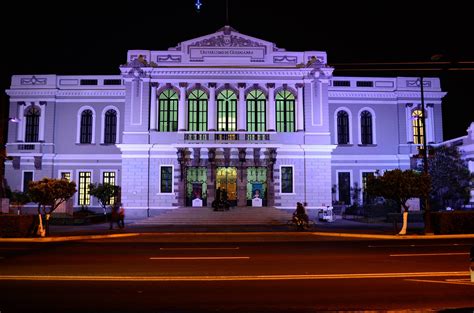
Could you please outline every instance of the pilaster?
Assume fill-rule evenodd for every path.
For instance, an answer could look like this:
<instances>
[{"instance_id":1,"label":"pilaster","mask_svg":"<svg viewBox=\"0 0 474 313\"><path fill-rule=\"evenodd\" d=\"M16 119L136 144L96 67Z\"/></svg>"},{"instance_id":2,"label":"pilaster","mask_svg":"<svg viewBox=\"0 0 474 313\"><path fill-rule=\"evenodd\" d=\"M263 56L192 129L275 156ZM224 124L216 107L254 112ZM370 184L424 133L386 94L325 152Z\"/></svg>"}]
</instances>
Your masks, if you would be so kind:
<instances>
[{"instance_id":1,"label":"pilaster","mask_svg":"<svg viewBox=\"0 0 474 313\"><path fill-rule=\"evenodd\" d=\"M208 112L208 127L209 131L214 131L217 129L216 122L216 99L215 95L216 83L209 83L208 85L209 89L209 93Z\"/></svg>"},{"instance_id":2,"label":"pilaster","mask_svg":"<svg viewBox=\"0 0 474 313\"><path fill-rule=\"evenodd\" d=\"M237 112L237 129L240 131L245 131L246 129L246 107L245 94L245 90L246 84L244 83L238 83L239 92L239 96Z\"/></svg>"},{"instance_id":3,"label":"pilaster","mask_svg":"<svg viewBox=\"0 0 474 313\"><path fill-rule=\"evenodd\" d=\"M297 131L304 131L304 118L303 99L303 86L305 86L301 83L297 83L299 84L296 84L297 92L297 106L296 110L297 116L297 124L296 122Z\"/></svg>"},{"instance_id":4,"label":"pilaster","mask_svg":"<svg viewBox=\"0 0 474 313\"><path fill-rule=\"evenodd\" d=\"M267 83L268 97L266 113L266 117L268 124L267 130L270 131L275 131L276 129L275 108L275 99L274 94L275 84L273 83Z\"/></svg>"},{"instance_id":5,"label":"pilaster","mask_svg":"<svg viewBox=\"0 0 474 313\"><path fill-rule=\"evenodd\" d=\"M178 130L181 131L185 131L187 127L186 126L186 111L187 111L185 107L186 97L186 89L188 85L188 83L184 82L180 82L182 83L179 83L180 94L179 98L178 117Z\"/></svg>"}]
</instances>

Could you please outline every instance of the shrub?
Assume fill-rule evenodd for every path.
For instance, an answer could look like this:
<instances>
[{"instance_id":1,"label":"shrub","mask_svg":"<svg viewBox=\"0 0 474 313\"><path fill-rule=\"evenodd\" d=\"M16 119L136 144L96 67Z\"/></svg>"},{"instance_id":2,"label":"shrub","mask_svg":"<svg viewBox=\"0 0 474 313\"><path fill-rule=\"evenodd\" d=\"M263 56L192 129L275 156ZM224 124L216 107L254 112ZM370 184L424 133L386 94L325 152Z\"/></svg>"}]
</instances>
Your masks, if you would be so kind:
<instances>
[{"instance_id":1,"label":"shrub","mask_svg":"<svg viewBox=\"0 0 474 313\"><path fill-rule=\"evenodd\" d=\"M453 211L451 212L433 212L432 215L433 229L435 234L453 234L470 233L474 233L474 211Z\"/></svg>"}]
</instances>

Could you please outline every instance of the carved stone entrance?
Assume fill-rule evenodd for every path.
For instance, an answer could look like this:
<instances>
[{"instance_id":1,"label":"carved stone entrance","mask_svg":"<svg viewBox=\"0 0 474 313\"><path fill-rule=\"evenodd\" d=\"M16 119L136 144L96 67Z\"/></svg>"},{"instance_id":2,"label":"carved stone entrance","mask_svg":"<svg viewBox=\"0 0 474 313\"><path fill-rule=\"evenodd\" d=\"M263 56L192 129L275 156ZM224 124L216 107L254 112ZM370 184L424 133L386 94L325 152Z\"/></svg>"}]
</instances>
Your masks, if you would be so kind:
<instances>
[{"instance_id":1,"label":"carved stone entrance","mask_svg":"<svg viewBox=\"0 0 474 313\"><path fill-rule=\"evenodd\" d=\"M232 206L236 206L238 197L237 196L237 167L218 167L216 171L216 189L221 188L219 189L224 190L227 194L227 199L231 204Z\"/></svg>"}]
</instances>

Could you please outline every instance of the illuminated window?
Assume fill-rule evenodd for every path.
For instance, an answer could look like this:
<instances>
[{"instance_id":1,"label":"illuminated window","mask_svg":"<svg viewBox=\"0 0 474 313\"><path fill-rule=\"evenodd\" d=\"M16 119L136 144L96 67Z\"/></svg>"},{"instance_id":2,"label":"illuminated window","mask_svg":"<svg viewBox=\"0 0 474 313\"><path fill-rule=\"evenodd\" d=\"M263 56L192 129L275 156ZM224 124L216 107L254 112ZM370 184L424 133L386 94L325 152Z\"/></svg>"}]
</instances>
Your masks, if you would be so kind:
<instances>
[{"instance_id":1,"label":"illuminated window","mask_svg":"<svg viewBox=\"0 0 474 313\"><path fill-rule=\"evenodd\" d=\"M173 168L170 166L162 166L160 169L160 193L172 193L173 187L172 189L173 179Z\"/></svg>"},{"instance_id":2,"label":"illuminated window","mask_svg":"<svg viewBox=\"0 0 474 313\"><path fill-rule=\"evenodd\" d=\"M81 114L80 135L80 143L83 144L88 144L92 143L92 131L93 115L92 111L87 109L88 110L84 110Z\"/></svg>"},{"instance_id":3,"label":"illuminated window","mask_svg":"<svg viewBox=\"0 0 474 313\"><path fill-rule=\"evenodd\" d=\"M218 115L218 131L236 131L237 127L237 96L233 91L229 89L225 89L219 93L217 97Z\"/></svg>"},{"instance_id":4,"label":"illuminated window","mask_svg":"<svg viewBox=\"0 0 474 313\"><path fill-rule=\"evenodd\" d=\"M91 182L91 172L79 172L79 178L78 199L78 204L81 205L90 205L90 201L89 186Z\"/></svg>"},{"instance_id":5,"label":"illuminated window","mask_svg":"<svg viewBox=\"0 0 474 313\"><path fill-rule=\"evenodd\" d=\"M289 166L282 166L281 169L281 193L293 193L293 167Z\"/></svg>"},{"instance_id":6,"label":"illuminated window","mask_svg":"<svg viewBox=\"0 0 474 313\"><path fill-rule=\"evenodd\" d=\"M117 113L115 110L111 109L105 113L105 123L104 140L104 144L114 144L116 143L117 129Z\"/></svg>"},{"instance_id":7,"label":"illuminated window","mask_svg":"<svg viewBox=\"0 0 474 313\"><path fill-rule=\"evenodd\" d=\"M206 93L202 90L197 89L191 92L188 97L188 131L207 131L207 119L208 101L208 97Z\"/></svg>"},{"instance_id":8,"label":"illuminated window","mask_svg":"<svg viewBox=\"0 0 474 313\"><path fill-rule=\"evenodd\" d=\"M361 143L364 145L368 145L373 144L372 122L372 114L368 111L363 111L360 116L360 120L361 126L360 124L361 130Z\"/></svg>"},{"instance_id":9,"label":"illuminated window","mask_svg":"<svg viewBox=\"0 0 474 313\"><path fill-rule=\"evenodd\" d=\"M246 101L247 103L247 131L256 132L264 132L266 129L266 113L265 109L266 105L266 98L264 94L261 90L253 90L248 93Z\"/></svg>"},{"instance_id":10,"label":"illuminated window","mask_svg":"<svg viewBox=\"0 0 474 313\"><path fill-rule=\"evenodd\" d=\"M412 113L412 118L413 136L413 140L414 144L423 144L423 127L424 127L422 119L423 115L421 110L414 110Z\"/></svg>"},{"instance_id":11,"label":"illuminated window","mask_svg":"<svg viewBox=\"0 0 474 313\"><path fill-rule=\"evenodd\" d=\"M343 111L339 111L337 114L337 132L338 144L349 144L349 117L347 112Z\"/></svg>"},{"instance_id":12,"label":"illuminated window","mask_svg":"<svg viewBox=\"0 0 474 313\"><path fill-rule=\"evenodd\" d=\"M26 121L25 143L26 142L38 142L39 128L39 124L40 112L39 108L38 108L34 106L30 106L25 115Z\"/></svg>"},{"instance_id":13,"label":"illuminated window","mask_svg":"<svg viewBox=\"0 0 474 313\"><path fill-rule=\"evenodd\" d=\"M115 173L114 171L107 171L102 173L102 180L103 184L109 184L115 186L116 184L115 185L116 180ZM111 205L115 203L115 198L113 197L111 197L107 202L106 204Z\"/></svg>"},{"instance_id":14,"label":"illuminated window","mask_svg":"<svg viewBox=\"0 0 474 313\"><path fill-rule=\"evenodd\" d=\"M178 95L175 91L171 89L167 89L159 95L159 106L158 121L159 125L158 130L161 132L172 132L178 130Z\"/></svg>"},{"instance_id":15,"label":"illuminated window","mask_svg":"<svg viewBox=\"0 0 474 313\"><path fill-rule=\"evenodd\" d=\"M61 179L64 179L70 182L71 180L71 173L69 172L61 172L60 177L61 175Z\"/></svg>"},{"instance_id":16,"label":"illuminated window","mask_svg":"<svg viewBox=\"0 0 474 313\"><path fill-rule=\"evenodd\" d=\"M286 90L281 90L276 96L276 126L278 132L295 132L295 96L291 92Z\"/></svg>"}]
</instances>

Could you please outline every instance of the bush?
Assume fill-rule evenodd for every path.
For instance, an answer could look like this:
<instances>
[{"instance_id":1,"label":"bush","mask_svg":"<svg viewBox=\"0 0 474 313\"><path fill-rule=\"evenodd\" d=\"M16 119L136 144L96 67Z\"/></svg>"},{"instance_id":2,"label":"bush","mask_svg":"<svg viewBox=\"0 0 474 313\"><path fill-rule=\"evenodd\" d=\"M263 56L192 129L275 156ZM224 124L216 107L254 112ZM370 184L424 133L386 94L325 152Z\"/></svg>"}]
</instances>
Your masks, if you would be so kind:
<instances>
[{"instance_id":1,"label":"bush","mask_svg":"<svg viewBox=\"0 0 474 313\"><path fill-rule=\"evenodd\" d=\"M432 221L433 229L435 234L453 234L474 233L474 211L453 211L451 212L435 212L431 213L432 217Z\"/></svg>"},{"instance_id":2,"label":"bush","mask_svg":"<svg viewBox=\"0 0 474 313\"><path fill-rule=\"evenodd\" d=\"M33 231L37 222L37 215L22 215L4 214L0 216L0 237L29 237L34 235Z\"/></svg>"}]
</instances>

